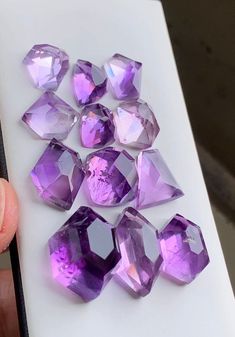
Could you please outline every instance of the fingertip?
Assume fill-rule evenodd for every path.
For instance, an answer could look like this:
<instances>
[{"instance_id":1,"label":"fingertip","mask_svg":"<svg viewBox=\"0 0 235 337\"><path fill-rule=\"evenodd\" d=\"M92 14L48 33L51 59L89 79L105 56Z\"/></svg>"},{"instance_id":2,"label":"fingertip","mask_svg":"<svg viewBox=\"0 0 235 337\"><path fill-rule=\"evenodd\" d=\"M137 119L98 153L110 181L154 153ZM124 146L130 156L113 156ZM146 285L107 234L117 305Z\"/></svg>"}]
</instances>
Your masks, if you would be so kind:
<instances>
[{"instance_id":1,"label":"fingertip","mask_svg":"<svg viewBox=\"0 0 235 337\"><path fill-rule=\"evenodd\" d=\"M19 208L18 199L15 191L11 184L6 180L0 177L0 253L7 248L15 234L17 228L19 216Z\"/></svg>"}]
</instances>

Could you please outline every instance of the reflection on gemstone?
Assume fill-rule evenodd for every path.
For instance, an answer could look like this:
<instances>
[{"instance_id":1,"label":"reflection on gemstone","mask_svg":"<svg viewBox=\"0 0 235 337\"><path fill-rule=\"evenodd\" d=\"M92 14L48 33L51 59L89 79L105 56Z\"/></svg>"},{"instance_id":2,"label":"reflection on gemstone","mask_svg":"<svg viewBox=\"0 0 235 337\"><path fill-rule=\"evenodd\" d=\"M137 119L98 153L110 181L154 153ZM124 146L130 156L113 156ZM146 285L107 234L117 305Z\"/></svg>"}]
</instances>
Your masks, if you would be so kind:
<instances>
[{"instance_id":1,"label":"reflection on gemstone","mask_svg":"<svg viewBox=\"0 0 235 337\"><path fill-rule=\"evenodd\" d=\"M86 183L90 199L95 204L106 206L110 206L119 205L134 199L135 197L137 185L137 174L135 166L135 160L124 150L120 150L110 147L108 147L92 153L87 157L85 166L86 174Z\"/></svg>"},{"instance_id":2,"label":"reflection on gemstone","mask_svg":"<svg viewBox=\"0 0 235 337\"><path fill-rule=\"evenodd\" d=\"M115 137L117 141L121 144L134 148L139 149L145 149L151 147L158 134L160 130L154 114L148 104L141 100L136 101L126 102L121 103L113 113L113 117L115 128Z\"/></svg>"}]
</instances>

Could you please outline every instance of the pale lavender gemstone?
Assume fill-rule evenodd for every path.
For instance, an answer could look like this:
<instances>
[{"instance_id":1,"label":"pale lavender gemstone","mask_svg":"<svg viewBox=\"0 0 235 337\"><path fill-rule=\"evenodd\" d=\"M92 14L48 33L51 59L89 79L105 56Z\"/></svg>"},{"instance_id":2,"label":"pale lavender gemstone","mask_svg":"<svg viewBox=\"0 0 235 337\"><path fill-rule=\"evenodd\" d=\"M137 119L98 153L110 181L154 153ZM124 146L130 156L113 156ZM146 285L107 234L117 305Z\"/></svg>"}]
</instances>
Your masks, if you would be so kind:
<instances>
[{"instance_id":1,"label":"pale lavender gemstone","mask_svg":"<svg viewBox=\"0 0 235 337\"><path fill-rule=\"evenodd\" d=\"M136 210L128 206L123 212L116 229L116 238L121 255L121 259L115 271L115 277L129 292L135 296L144 296L149 294L156 279L159 273L160 267L162 263L162 258L160 251L158 240L158 232L154 226Z\"/></svg>"},{"instance_id":2,"label":"pale lavender gemstone","mask_svg":"<svg viewBox=\"0 0 235 337\"><path fill-rule=\"evenodd\" d=\"M168 167L160 154L159 150L147 150L142 152L138 155L137 162L137 168L139 180L138 183L138 188L136 202L137 208L139 209L161 204L162 203L173 200L184 195L170 171Z\"/></svg>"},{"instance_id":3,"label":"pale lavender gemstone","mask_svg":"<svg viewBox=\"0 0 235 337\"><path fill-rule=\"evenodd\" d=\"M82 60L78 60L74 67L73 74L73 88L76 101L79 106L93 103L100 99L106 92L106 84L107 80L105 74L102 69L99 68L93 64L87 61Z\"/></svg>"},{"instance_id":4,"label":"pale lavender gemstone","mask_svg":"<svg viewBox=\"0 0 235 337\"><path fill-rule=\"evenodd\" d=\"M151 147L158 134L160 129L153 112L149 105L145 102L141 100L136 101L126 102L121 103L113 113L113 117L115 128L115 137L117 141L121 144L134 148L139 149L143 149Z\"/></svg>"},{"instance_id":5,"label":"pale lavender gemstone","mask_svg":"<svg viewBox=\"0 0 235 337\"><path fill-rule=\"evenodd\" d=\"M55 280L81 297L85 301L89 301L95 299L101 292L112 276L112 271L116 266L120 259L120 254L117 249L114 236L114 227L98 214L88 207L83 206L78 209L68 220L49 240L50 257L53 276Z\"/></svg>"},{"instance_id":6,"label":"pale lavender gemstone","mask_svg":"<svg viewBox=\"0 0 235 337\"><path fill-rule=\"evenodd\" d=\"M42 44L38 45L34 45L25 57L23 61L35 86L40 89L47 90L57 90L57 89L64 77L69 67L69 59L67 54L62 50L54 46L46 44Z\"/></svg>"},{"instance_id":7,"label":"pale lavender gemstone","mask_svg":"<svg viewBox=\"0 0 235 337\"><path fill-rule=\"evenodd\" d=\"M61 140L66 138L77 120L77 112L69 105L57 96L52 92L46 92L23 114L22 120L42 139L46 139L50 140L54 138Z\"/></svg>"},{"instance_id":8,"label":"pale lavender gemstone","mask_svg":"<svg viewBox=\"0 0 235 337\"><path fill-rule=\"evenodd\" d=\"M170 221L159 234L160 245L163 258L162 271L164 275L178 283L182 284L189 283L194 280L197 275L209 264L209 258L207 250L200 227L177 213Z\"/></svg>"},{"instance_id":9,"label":"pale lavender gemstone","mask_svg":"<svg viewBox=\"0 0 235 337\"><path fill-rule=\"evenodd\" d=\"M91 148L98 148L107 145L111 144L114 140L114 127L112 119L110 110L104 106L100 104L93 104L84 107L81 113L80 122L80 136L81 142L84 147Z\"/></svg>"},{"instance_id":10,"label":"pale lavender gemstone","mask_svg":"<svg viewBox=\"0 0 235 337\"><path fill-rule=\"evenodd\" d=\"M137 183L137 175L134 158L129 155L125 150L120 150L112 147L108 147L92 153L87 157L85 166L86 172L86 183L89 197L94 204L106 206L113 206L122 204L135 198Z\"/></svg>"},{"instance_id":11,"label":"pale lavender gemstone","mask_svg":"<svg viewBox=\"0 0 235 337\"><path fill-rule=\"evenodd\" d=\"M79 190L84 177L84 174L81 160L78 153L67 147L57 140L53 139L47 147L31 172L32 181L35 186L40 197L47 203L66 210L70 209Z\"/></svg>"},{"instance_id":12,"label":"pale lavender gemstone","mask_svg":"<svg viewBox=\"0 0 235 337\"><path fill-rule=\"evenodd\" d=\"M142 63L138 62L119 54L115 54L105 63L104 68L106 72L108 80L108 87L114 97L115 98L121 100L127 100L138 99L140 95L141 79L141 75Z\"/></svg>"}]
</instances>

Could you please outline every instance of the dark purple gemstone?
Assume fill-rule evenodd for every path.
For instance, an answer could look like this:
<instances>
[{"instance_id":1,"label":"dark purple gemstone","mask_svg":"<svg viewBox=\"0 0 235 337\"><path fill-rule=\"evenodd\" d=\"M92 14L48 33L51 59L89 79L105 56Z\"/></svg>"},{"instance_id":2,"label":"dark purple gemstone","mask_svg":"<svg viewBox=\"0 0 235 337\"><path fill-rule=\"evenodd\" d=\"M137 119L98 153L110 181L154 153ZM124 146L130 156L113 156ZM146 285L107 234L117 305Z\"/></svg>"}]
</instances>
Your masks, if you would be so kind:
<instances>
[{"instance_id":1,"label":"dark purple gemstone","mask_svg":"<svg viewBox=\"0 0 235 337\"><path fill-rule=\"evenodd\" d=\"M54 139L53 139L48 146L36 164L31 173L32 181L36 188L41 198L47 203L57 206L66 210L70 209L79 190L84 177L84 174L81 160L78 153L64 145L60 142Z\"/></svg>"},{"instance_id":2,"label":"dark purple gemstone","mask_svg":"<svg viewBox=\"0 0 235 337\"><path fill-rule=\"evenodd\" d=\"M85 301L89 301L95 299L101 292L112 276L112 271L120 259L120 254L117 249L114 237L114 227L98 214L88 207L83 206L79 208L59 230L50 238L49 243L50 255L53 277L64 286L80 296Z\"/></svg>"},{"instance_id":3,"label":"dark purple gemstone","mask_svg":"<svg viewBox=\"0 0 235 337\"><path fill-rule=\"evenodd\" d=\"M79 106L93 103L100 99L106 92L106 84L107 80L105 74L102 69L99 68L93 64L87 61L82 60L78 60L74 67L73 74L73 87L76 101Z\"/></svg>"},{"instance_id":4,"label":"dark purple gemstone","mask_svg":"<svg viewBox=\"0 0 235 337\"><path fill-rule=\"evenodd\" d=\"M110 110L104 106L100 104L93 104L84 107L81 113L80 122L80 136L81 142L84 147L91 148L98 148L107 145L111 144L114 140L114 126L113 124Z\"/></svg>"}]
</instances>

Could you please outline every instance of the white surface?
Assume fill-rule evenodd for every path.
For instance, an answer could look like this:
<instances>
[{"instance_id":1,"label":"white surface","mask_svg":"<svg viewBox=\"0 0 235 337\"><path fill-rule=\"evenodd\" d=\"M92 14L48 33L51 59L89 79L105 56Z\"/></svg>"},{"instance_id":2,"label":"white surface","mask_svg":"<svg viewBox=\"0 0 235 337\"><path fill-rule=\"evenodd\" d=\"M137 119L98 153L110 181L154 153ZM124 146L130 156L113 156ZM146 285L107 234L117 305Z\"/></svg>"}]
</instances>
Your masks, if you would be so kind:
<instances>
[{"instance_id":1,"label":"white surface","mask_svg":"<svg viewBox=\"0 0 235 337\"><path fill-rule=\"evenodd\" d=\"M160 3L149 1L103 1L81 1L77 0L49 1L6 0L1 2L0 23L0 92L1 114L10 180L15 185L21 201L21 218L18 239L28 322L30 337L63 337L67 336L106 337L209 337L234 337L235 333L233 322L234 318L234 300L198 160L166 27L164 17ZM142 212L158 229L175 213L179 212L201 226L212 262L199 277L190 285L182 287L177 286L160 277L151 294L144 299L134 300L112 281L98 299L88 304L81 304L77 297L62 288L51 280L47 248L47 240L79 206L87 202L82 199L82 189L70 212L61 212L44 205L38 200L28 177L29 172L46 146L45 142L33 139L30 133L19 122L23 112L39 97L40 92L31 86L21 64L22 59L31 46L36 43L49 43L63 47L69 53L72 64L79 58L86 59L100 65L113 53L118 52L143 62L142 98L148 101L154 108L161 128L160 134L155 144L159 149L185 193L185 197L175 201L155 208L147 209ZM83 159L88 152L79 146L76 126L65 143L79 151ZM69 88L70 72L58 90L58 95L74 105ZM114 221L121 208L109 209L96 208L107 220ZM117 104L106 95L102 102L113 106Z\"/></svg>"}]
</instances>

